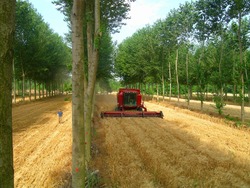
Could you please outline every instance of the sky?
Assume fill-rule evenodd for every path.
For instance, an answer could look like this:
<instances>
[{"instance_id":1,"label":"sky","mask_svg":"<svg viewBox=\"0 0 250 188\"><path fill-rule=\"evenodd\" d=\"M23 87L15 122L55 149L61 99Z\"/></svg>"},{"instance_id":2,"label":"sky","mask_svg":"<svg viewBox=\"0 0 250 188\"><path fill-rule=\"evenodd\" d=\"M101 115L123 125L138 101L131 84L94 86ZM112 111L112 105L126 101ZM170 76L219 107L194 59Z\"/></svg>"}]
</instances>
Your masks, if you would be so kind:
<instances>
[{"instance_id":1,"label":"sky","mask_svg":"<svg viewBox=\"0 0 250 188\"><path fill-rule=\"evenodd\" d=\"M68 33L68 28L67 24L64 20L64 15L56 9L56 7L53 3L52 5L52 0L26 0L30 2L37 11L40 15L41 14L45 22L49 24L51 29L52 29L61 36L64 37L64 33Z\"/></svg>"},{"instance_id":2,"label":"sky","mask_svg":"<svg viewBox=\"0 0 250 188\"><path fill-rule=\"evenodd\" d=\"M191 2L191 0L137 0L131 3L131 10L129 13L130 19L125 21L126 25L121 27L120 33L114 34L112 35L113 41L117 41L117 43L121 43L125 38L129 37L139 29L140 29L147 25L151 25L158 20L166 18L167 14L171 9L178 8L180 4L184 4L187 1ZM63 21L65 16L57 10L55 5L52 4L52 0L29 0L29 2L33 4L34 8L38 10L36 11L41 14L44 19L44 21L48 23L52 29L56 32L61 36L64 37L64 34L68 32L67 23Z\"/></svg>"}]
</instances>

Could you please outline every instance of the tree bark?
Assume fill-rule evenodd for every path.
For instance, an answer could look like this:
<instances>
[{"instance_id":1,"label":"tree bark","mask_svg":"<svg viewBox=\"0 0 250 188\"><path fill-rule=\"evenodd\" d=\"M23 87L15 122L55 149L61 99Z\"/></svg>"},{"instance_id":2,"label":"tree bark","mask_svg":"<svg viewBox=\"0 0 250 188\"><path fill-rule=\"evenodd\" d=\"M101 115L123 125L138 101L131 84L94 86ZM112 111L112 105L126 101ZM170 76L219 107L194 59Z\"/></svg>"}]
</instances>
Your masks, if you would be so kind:
<instances>
[{"instance_id":1,"label":"tree bark","mask_svg":"<svg viewBox=\"0 0 250 188\"><path fill-rule=\"evenodd\" d=\"M169 65L168 63L169 67L168 66L169 70L169 101L171 101L172 91L172 82L171 69L170 55L170 51L169 54Z\"/></svg>"},{"instance_id":2,"label":"tree bark","mask_svg":"<svg viewBox=\"0 0 250 188\"><path fill-rule=\"evenodd\" d=\"M29 80L29 101L33 100L32 99L32 93L31 95L32 87L31 89L32 86L30 78Z\"/></svg>"},{"instance_id":3,"label":"tree bark","mask_svg":"<svg viewBox=\"0 0 250 188\"><path fill-rule=\"evenodd\" d=\"M83 33L83 17L85 9L84 0L74 0L73 5L71 17L72 29L72 56L73 60L72 73L72 133L73 137L72 148L72 187L74 188L85 187L85 139L84 118L84 84L85 80L84 77L84 45L83 40L84 42Z\"/></svg>"},{"instance_id":4,"label":"tree bark","mask_svg":"<svg viewBox=\"0 0 250 188\"><path fill-rule=\"evenodd\" d=\"M100 2L99 0L95 0L93 5L91 3L92 1L88 3L87 8L87 12L92 11L94 12L94 23L90 21L88 21L87 26L87 34L88 56L88 81L86 90L85 95L85 102L84 100L85 110L84 114L85 116L85 129L86 127L85 133L86 139L85 137L86 147L86 160L87 164L90 161L91 157L91 125L92 121L91 117L93 109L94 93L96 81L96 74L98 65L99 55L99 49L101 33L100 30Z\"/></svg>"},{"instance_id":5,"label":"tree bark","mask_svg":"<svg viewBox=\"0 0 250 188\"><path fill-rule=\"evenodd\" d=\"M45 96L45 92L44 94L45 86L44 88L45 84L44 82L42 85L42 93L43 99Z\"/></svg>"},{"instance_id":6,"label":"tree bark","mask_svg":"<svg viewBox=\"0 0 250 188\"><path fill-rule=\"evenodd\" d=\"M25 101L25 74L23 68L22 69L22 100Z\"/></svg>"},{"instance_id":7,"label":"tree bark","mask_svg":"<svg viewBox=\"0 0 250 188\"><path fill-rule=\"evenodd\" d=\"M188 53L190 52L187 52L186 57L186 76L187 88L188 92L187 97L187 104L189 110L190 104L190 96L189 81L189 54Z\"/></svg>"},{"instance_id":8,"label":"tree bark","mask_svg":"<svg viewBox=\"0 0 250 188\"><path fill-rule=\"evenodd\" d=\"M222 42L220 52L219 68L219 73L220 87L220 92L219 90L220 96L220 103L222 104L224 103L224 99L223 94L224 96L224 90L222 78L222 65L223 51L223 40Z\"/></svg>"},{"instance_id":9,"label":"tree bark","mask_svg":"<svg viewBox=\"0 0 250 188\"><path fill-rule=\"evenodd\" d=\"M157 82L156 86L156 90L157 98L157 102L159 102L159 84Z\"/></svg>"},{"instance_id":10,"label":"tree bark","mask_svg":"<svg viewBox=\"0 0 250 188\"><path fill-rule=\"evenodd\" d=\"M16 84L15 71L14 58L13 59L13 99L14 105L16 102Z\"/></svg>"},{"instance_id":11,"label":"tree bark","mask_svg":"<svg viewBox=\"0 0 250 188\"><path fill-rule=\"evenodd\" d=\"M179 105L180 91L179 84L178 69L178 47L176 50L176 54L175 67L176 77L177 91L177 95L178 103Z\"/></svg>"},{"instance_id":12,"label":"tree bark","mask_svg":"<svg viewBox=\"0 0 250 188\"><path fill-rule=\"evenodd\" d=\"M34 100L38 99L37 98L36 91L36 80L34 80Z\"/></svg>"},{"instance_id":13,"label":"tree bark","mask_svg":"<svg viewBox=\"0 0 250 188\"><path fill-rule=\"evenodd\" d=\"M245 55L244 56L244 60L245 72L245 76L247 83L248 98L248 103L250 106L250 82L248 74L247 63L247 55L248 54L244 53Z\"/></svg>"},{"instance_id":14,"label":"tree bark","mask_svg":"<svg viewBox=\"0 0 250 188\"><path fill-rule=\"evenodd\" d=\"M233 101L236 102L236 94L237 96L236 89L237 91L236 87L237 89L237 84L235 80L236 80L236 75L235 77L236 73L236 72L235 68L236 70L235 66L236 62L235 61L235 53L233 53L233 68L232 66L233 70L232 78L233 80Z\"/></svg>"},{"instance_id":15,"label":"tree bark","mask_svg":"<svg viewBox=\"0 0 250 188\"><path fill-rule=\"evenodd\" d=\"M14 181L13 158L13 152L12 129L12 79L13 67L12 65L14 57L13 49L14 43L15 19L15 0L0 0L0 28L0 64L0 96L0 187L10 188L14 187Z\"/></svg>"},{"instance_id":16,"label":"tree bark","mask_svg":"<svg viewBox=\"0 0 250 188\"><path fill-rule=\"evenodd\" d=\"M238 38L240 54L240 63L241 67L240 71L241 83L241 120L244 124L245 117L244 104L245 99L245 95L244 86L245 86L244 81L244 70L243 66L244 68L243 57L242 49L241 32L241 13L239 13L239 17L238 21L239 26L238 31Z\"/></svg>"},{"instance_id":17,"label":"tree bark","mask_svg":"<svg viewBox=\"0 0 250 188\"><path fill-rule=\"evenodd\" d=\"M198 75L199 83L199 95L201 103L201 111L203 111L204 97L204 86L205 82L204 84L205 81L203 79L202 64L202 60L204 56L204 52L205 48L204 49L205 44L204 46L205 41L203 41L202 44L202 50L201 54L199 58L198 65L198 71L199 71L198 73L199 77Z\"/></svg>"},{"instance_id":18,"label":"tree bark","mask_svg":"<svg viewBox=\"0 0 250 188\"><path fill-rule=\"evenodd\" d=\"M39 83L38 86L38 96L40 100L41 98L41 83Z\"/></svg>"},{"instance_id":19,"label":"tree bark","mask_svg":"<svg viewBox=\"0 0 250 188\"><path fill-rule=\"evenodd\" d=\"M93 74L90 72L90 68L92 67L94 60L93 61L94 56L93 51L93 24L94 24L92 19L94 8L93 9L93 4L89 1L87 1L86 10L87 15L92 15L87 17L89 17L87 21L87 43L88 63L87 81L88 80L86 87L84 89L85 93L84 100L84 114L85 134L85 144L86 142L85 149L85 154L86 160L85 158L86 164L85 163L86 167L89 162L91 157L91 139L90 128L91 114L92 108L91 103L92 99L90 91L90 85L88 84L92 84L90 79L91 79L92 76L89 74Z\"/></svg>"},{"instance_id":20,"label":"tree bark","mask_svg":"<svg viewBox=\"0 0 250 188\"><path fill-rule=\"evenodd\" d=\"M164 69L164 51L162 47L162 68L161 66L162 70L162 93L163 99L161 100L165 101L165 84Z\"/></svg>"},{"instance_id":21,"label":"tree bark","mask_svg":"<svg viewBox=\"0 0 250 188\"><path fill-rule=\"evenodd\" d=\"M165 79L163 73L162 74L162 91L163 101L165 101Z\"/></svg>"}]
</instances>

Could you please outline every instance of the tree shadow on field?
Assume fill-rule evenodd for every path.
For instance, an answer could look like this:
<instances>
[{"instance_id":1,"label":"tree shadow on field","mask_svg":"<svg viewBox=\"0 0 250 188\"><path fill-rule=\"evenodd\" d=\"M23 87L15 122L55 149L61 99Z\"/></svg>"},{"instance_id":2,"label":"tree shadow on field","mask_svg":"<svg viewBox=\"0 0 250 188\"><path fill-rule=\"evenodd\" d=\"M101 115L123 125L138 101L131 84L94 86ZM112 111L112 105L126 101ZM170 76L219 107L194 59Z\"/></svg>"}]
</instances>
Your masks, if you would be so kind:
<instances>
[{"instance_id":1,"label":"tree shadow on field","mask_svg":"<svg viewBox=\"0 0 250 188\"><path fill-rule=\"evenodd\" d=\"M212 121L203 119L195 116L190 115L190 123L180 118L183 113L175 112L177 115L176 119L170 118L168 120L170 110L161 106L159 106L163 111L165 119L155 118L117 118L116 123L112 125L112 121L101 120L99 116L95 122L97 131L99 134L99 138L94 138L100 151L94 159L93 164L99 169L103 179L107 185L117 184L118 185L126 179L129 185L133 183L128 174L135 174L126 170L130 163L125 163L126 159L133 159L130 152L133 151L134 155L139 156L139 163L143 163L140 169L132 168L138 172L145 172L152 175L152 181L161 187L250 187L250 161L248 158L250 144L244 140L244 135L250 139L249 132L224 125L216 124ZM119 126L120 132L125 133L127 142L124 146L129 146L132 148L123 148L121 143L112 143L118 147L110 147L108 151L105 143L108 136L113 135L115 141L122 137L119 132L113 133L110 128L108 134L103 127L111 127L113 126ZM108 163L110 157L114 159L113 163L125 171L121 174L116 173L114 178L110 173L112 170L112 165ZM102 104L106 108L112 105L106 100ZM121 148L124 152L119 156ZM179 113L180 119L177 118ZM97 109L101 109L100 105Z\"/></svg>"},{"instance_id":2,"label":"tree shadow on field","mask_svg":"<svg viewBox=\"0 0 250 188\"><path fill-rule=\"evenodd\" d=\"M166 134L165 136L171 139L172 137L172 141L166 141L165 144L171 146L166 149L164 153L159 152L159 157L170 154L170 159L166 161L167 166L173 169L178 169L179 172L172 172L179 175L172 177L176 183L174 187L182 185L186 185L198 187L250 187L250 160L248 159L247 148L247 144L240 148L240 143L237 147L236 145L240 140L230 138L230 135L226 136L222 136L222 138L216 138L211 129L211 136L208 131L203 137L207 136L206 140L202 137L203 133L199 133L196 135L188 131L195 128L185 123L178 123L169 121L166 126L162 127ZM161 177L159 174L159 181L164 181L164 175ZM158 166L158 168L160 172L162 167ZM163 171L162 171L162 175L168 173ZM227 127L230 129L234 130L234 128ZM161 162L157 165L163 165ZM154 139L158 139L154 135Z\"/></svg>"},{"instance_id":3,"label":"tree shadow on field","mask_svg":"<svg viewBox=\"0 0 250 188\"><path fill-rule=\"evenodd\" d=\"M52 179L51 183L52 182L54 182L54 187L61 188L72 188L72 177L71 172L67 172L64 170L61 170L57 171L53 171L50 176Z\"/></svg>"}]
</instances>

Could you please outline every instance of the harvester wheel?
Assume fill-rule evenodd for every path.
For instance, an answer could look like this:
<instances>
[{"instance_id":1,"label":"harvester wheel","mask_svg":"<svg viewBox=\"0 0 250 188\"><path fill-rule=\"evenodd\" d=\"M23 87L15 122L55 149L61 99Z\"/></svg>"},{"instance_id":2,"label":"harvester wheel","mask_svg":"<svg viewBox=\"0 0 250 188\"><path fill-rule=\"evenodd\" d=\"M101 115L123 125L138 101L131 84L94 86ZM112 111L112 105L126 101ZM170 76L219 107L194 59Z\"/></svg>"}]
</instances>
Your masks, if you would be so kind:
<instances>
[{"instance_id":1,"label":"harvester wheel","mask_svg":"<svg viewBox=\"0 0 250 188\"><path fill-rule=\"evenodd\" d=\"M143 111L143 110L140 106L139 108L138 106L137 111Z\"/></svg>"},{"instance_id":2,"label":"harvester wheel","mask_svg":"<svg viewBox=\"0 0 250 188\"><path fill-rule=\"evenodd\" d=\"M163 118L164 116L162 111L160 111L160 117Z\"/></svg>"}]
</instances>

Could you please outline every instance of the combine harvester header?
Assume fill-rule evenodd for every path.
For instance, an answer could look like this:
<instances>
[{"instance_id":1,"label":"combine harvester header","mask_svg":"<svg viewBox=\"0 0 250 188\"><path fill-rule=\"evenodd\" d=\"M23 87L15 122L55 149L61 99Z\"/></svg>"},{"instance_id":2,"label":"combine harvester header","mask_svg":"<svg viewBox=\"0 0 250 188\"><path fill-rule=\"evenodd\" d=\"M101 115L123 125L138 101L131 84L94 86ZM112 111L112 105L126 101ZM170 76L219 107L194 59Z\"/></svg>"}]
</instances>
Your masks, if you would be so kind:
<instances>
[{"instance_id":1,"label":"combine harvester header","mask_svg":"<svg viewBox=\"0 0 250 188\"><path fill-rule=\"evenodd\" d=\"M142 101L142 96L139 89L119 89L119 91L117 95L117 106L115 109L115 111L111 111L101 112L101 116L102 118L107 117L158 117L163 118L163 114L162 111L158 112L152 111L147 111L147 109Z\"/></svg>"}]
</instances>

